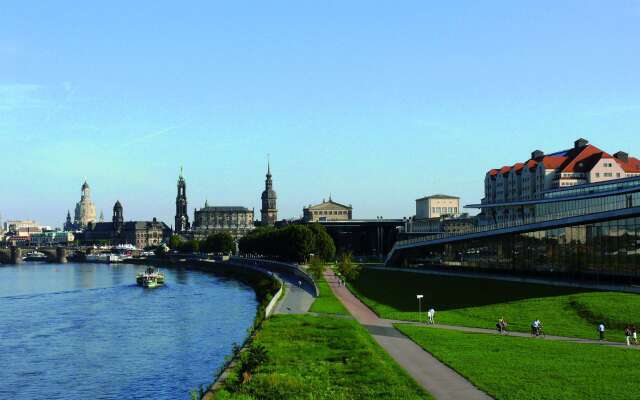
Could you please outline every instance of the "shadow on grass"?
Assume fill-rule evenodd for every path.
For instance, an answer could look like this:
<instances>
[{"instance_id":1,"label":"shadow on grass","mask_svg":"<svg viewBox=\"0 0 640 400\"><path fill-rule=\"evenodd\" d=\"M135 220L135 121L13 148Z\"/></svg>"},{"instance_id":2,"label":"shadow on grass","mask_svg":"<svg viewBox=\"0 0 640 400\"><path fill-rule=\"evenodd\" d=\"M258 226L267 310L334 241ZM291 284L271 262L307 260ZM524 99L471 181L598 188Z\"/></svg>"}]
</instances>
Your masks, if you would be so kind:
<instances>
[{"instance_id":1,"label":"shadow on grass","mask_svg":"<svg viewBox=\"0 0 640 400\"><path fill-rule=\"evenodd\" d=\"M381 304L390 306L400 311L415 311L417 306L416 294L423 294L422 305L424 310L433 305L440 311L496 304L528 299L558 296L596 291L589 289L504 281L488 279L444 276L405 272L400 272L363 269L353 285L362 295Z\"/></svg>"}]
</instances>

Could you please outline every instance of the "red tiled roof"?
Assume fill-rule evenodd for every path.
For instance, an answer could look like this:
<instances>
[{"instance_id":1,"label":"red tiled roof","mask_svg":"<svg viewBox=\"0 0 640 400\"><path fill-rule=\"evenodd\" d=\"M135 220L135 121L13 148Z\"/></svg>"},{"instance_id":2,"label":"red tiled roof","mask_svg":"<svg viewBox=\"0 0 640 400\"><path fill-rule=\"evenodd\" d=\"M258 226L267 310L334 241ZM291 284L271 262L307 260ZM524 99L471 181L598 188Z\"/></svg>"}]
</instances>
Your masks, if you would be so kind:
<instances>
[{"instance_id":1,"label":"red tiled roof","mask_svg":"<svg viewBox=\"0 0 640 400\"><path fill-rule=\"evenodd\" d=\"M545 169L555 169L560 167L563 163L567 161L567 157L561 156L545 156L540 162L544 165Z\"/></svg>"},{"instance_id":2,"label":"red tiled roof","mask_svg":"<svg viewBox=\"0 0 640 400\"><path fill-rule=\"evenodd\" d=\"M626 162L622 160L615 158L616 162L620 165L625 172L630 173L640 173L640 161L636 158L632 157L628 157L628 159Z\"/></svg>"},{"instance_id":3,"label":"red tiled roof","mask_svg":"<svg viewBox=\"0 0 640 400\"><path fill-rule=\"evenodd\" d=\"M588 145L579 149L575 149L570 152L569 162L562 166L559 172L589 172L601 158L611 158L611 156L600 149L592 145Z\"/></svg>"},{"instance_id":4,"label":"red tiled roof","mask_svg":"<svg viewBox=\"0 0 640 400\"><path fill-rule=\"evenodd\" d=\"M517 173L521 172L524 166L524 164L522 163L516 163L512 168L514 169L516 173Z\"/></svg>"},{"instance_id":5,"label":"red tiled roof","mask_svg":"<svg viewBox=\"0 0 640 400\"><path fill-rule=\"evenodd\" d=\"M493 169L492 169L487 173L492 176L493 176L497 175L498 171L499 170Z\"/></svg>"},{"instance_id":6,"label":"red tiled roof","mask_svg":"<svg viewBox=\"0 0 640 400\"><path fill-rule=\"evenodd\" d=\"M511 167L509 166L503 166L499 171L500 174L504 174L508 173L511 169Z\"/></svg>"}]
</instances>

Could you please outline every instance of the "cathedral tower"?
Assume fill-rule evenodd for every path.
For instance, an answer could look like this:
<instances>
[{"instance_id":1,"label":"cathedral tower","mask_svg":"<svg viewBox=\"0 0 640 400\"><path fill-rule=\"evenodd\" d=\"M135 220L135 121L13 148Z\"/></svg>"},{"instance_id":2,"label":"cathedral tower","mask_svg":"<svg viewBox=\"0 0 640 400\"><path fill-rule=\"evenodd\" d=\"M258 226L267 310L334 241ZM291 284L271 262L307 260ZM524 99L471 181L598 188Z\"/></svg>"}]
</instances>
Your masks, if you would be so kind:
<instances>
[{"instance_id":1,"label":"cathedral tower","mask_svg":"<svg viewBox=\"0 0 640 400\"><path fill-rule=\"evenodd\" d=\"M262 225L274 225L277 220L277 211L276 202L277 198L276 193L273 189L272 176L270 170L270 163L268 160L268 168L266 176L265 185L265 189L262 193L261 200L262 200L261 217L261 221Z\"/></svg>"},{"instance_id":2,"label":"cathedral tower","mask_svg":"<svg viewBox=\"0 0 640 400\"><path fill-rule=\"evenodd\" d=\"M184 232L188 231L190 227L188 213L187 208L186 185L182 172L182 168L181 167L180 175L178 180L177 189L176 206L175 225L174 232Z\"/></svg>"},{"instance_id":3,"label":"cathedral tower","mask_svg":"<svg viewBox=\"0 0 640 400\"><path fill-rule=\"evenodd\" d=\"M82 229L86 228L89 223L96 221L96 210L94 205L91 199L91 192L88 183L85 181L82 186L81 191L81 200L76 205L74 219L74 224L76 229Z\"/></svg>"},{"instance_id":4,"label":"cathedral tower","mask_svg":"<svg viewBox=\"0 0 640 400\"><path fill-rule=\"evenodd\" d=\"M123 208L120 202L116 200L116 202L113 209L113 219L112 217L113 227L114 231L119 232L121 231L124 224L123 212Z\"/></svg>"}]
</instances>

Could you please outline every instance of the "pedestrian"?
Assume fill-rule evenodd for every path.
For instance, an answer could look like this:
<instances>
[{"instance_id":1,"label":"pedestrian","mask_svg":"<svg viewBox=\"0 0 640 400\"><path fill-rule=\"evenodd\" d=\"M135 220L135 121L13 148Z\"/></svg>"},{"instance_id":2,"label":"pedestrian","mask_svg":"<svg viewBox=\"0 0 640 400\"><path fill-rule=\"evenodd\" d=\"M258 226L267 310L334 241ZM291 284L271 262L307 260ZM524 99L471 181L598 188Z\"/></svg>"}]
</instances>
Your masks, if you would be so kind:
<instances>
[{"instance_id":1,"label":"pedestrian","mask_svg":"<svg viewBox=\"0 0 640 400\"><path fill-rule=\"evenodd\" d=\"M605 326L603 322L601 322L598 326L599 339L602 340L604 340L605 336Z\"/></svg>"},{"instance_id":2,"label":"pedestrian","mask_svg":"<svg viewBox=\"0 0 640 400\"><path fill-rule=\"evenodd\" d=\"M433 307L428 310L428 321L430 324L434 324L435 309Z\"/></svg>"},{"instance_id":3,"label":"pedestrian","mask_svg":"<svg viewBox=\"0 0 640 400\"><path fill-rule=\"evenodd\" d=\"M626 345L629 346L630 346L631 343L630 342L632 334L631 331L631 327L628 325L627 325L624 330Z\"/></svg>"},{"instance_id":4,"label":"pedestrian","mask_svg":"<svg viewBox=\"0 0 640 400\"><path fill-rule=\"evenodd\" d=\"M637 345L638 344L637 337L636 326L634 325L631 326L631 331L633 340L633 344Z\"/></svg>"}]
</instances>

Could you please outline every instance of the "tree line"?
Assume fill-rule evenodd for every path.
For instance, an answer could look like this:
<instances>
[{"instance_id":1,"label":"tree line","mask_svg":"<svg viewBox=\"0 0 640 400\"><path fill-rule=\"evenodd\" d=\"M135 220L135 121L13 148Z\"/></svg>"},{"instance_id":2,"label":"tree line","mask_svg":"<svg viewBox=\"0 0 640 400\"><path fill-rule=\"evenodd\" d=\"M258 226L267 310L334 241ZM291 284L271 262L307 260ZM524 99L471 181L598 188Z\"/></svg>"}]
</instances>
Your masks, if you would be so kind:
<instances>
[{"instance_id":1,"label":"tree line","mask_svg":"<svg viewBox=\"0 0 640 400\"><path fill-rule=\"evenodd\" d=\"M255 254L290 261L305 262L311 254L324 260L330 260L335 257L336 249L332 238L320 224L310 224L306 225L294 224L282 228L262 227L256 229L240 239L239 244L240 252L246 254Z\"/></svg>"},{"instance_id":2,"label":"tree line","mask_svg":"<svg viewBox=\"0 0 640 400\"><path fill-rule=\"evenodd\" d=\"M226 232L215 233L202 240L184 240L180 235L172 235L169 240L168 247L173 250L184 252L224 253L226 254L235 252L235 242L232 236Z\"/></svg>"}]
</instances>

